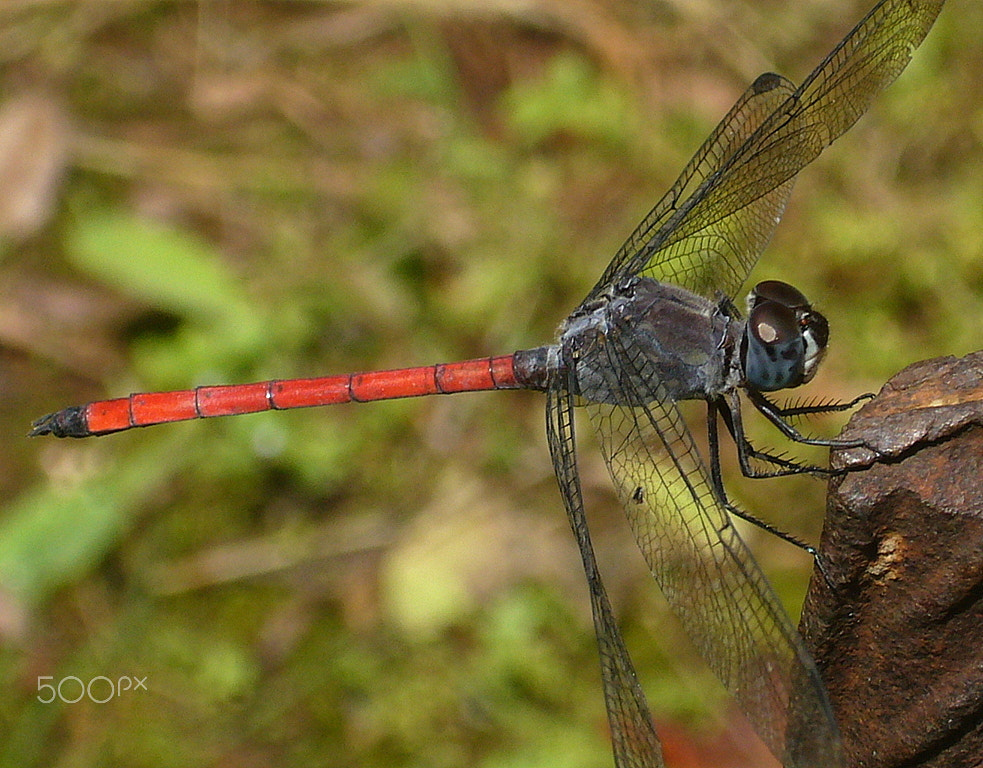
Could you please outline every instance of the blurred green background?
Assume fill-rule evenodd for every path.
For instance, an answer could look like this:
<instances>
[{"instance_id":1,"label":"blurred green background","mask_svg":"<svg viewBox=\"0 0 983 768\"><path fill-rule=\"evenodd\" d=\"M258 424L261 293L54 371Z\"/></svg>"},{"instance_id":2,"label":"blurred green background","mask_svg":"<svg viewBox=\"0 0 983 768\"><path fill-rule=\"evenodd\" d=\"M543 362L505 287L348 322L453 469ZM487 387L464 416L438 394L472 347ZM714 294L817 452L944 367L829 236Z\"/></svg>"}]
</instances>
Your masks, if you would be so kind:
<instances>
[{"instance_id":1,"label":"blurred green background","mask_svg":"<svg viewBox=\"0 0 983 768\"><path fill-rule=\"evenodd\" d=\"M607 261L748 83L766 69L800 81L866 11L871 0L421 0L398 2L15 2L0 4L0 640L0 765L594 766L611 760L585 585L552 475L543 434L543 398L535 393L487 393L184 423L80 442L24 438L32 419L63 406L140 391L394 367L503 353L552 341L554 328L594 283ZM832 348L825 369L803 394L843 399L876 388L910 361L979 349L983 336L983 3L952 0L903 77L848 134L801 176L782 226L752 278L792 280L832 318ZM680 636L633 546L597 452L584 437L581 468L607 582L674 765L772 765ZM729 456L732 495L742 506L812 541L821 527L823 487L812 479L752 483L736 478ZM801 553L752 529L747 538L795 616L812 563ZM94 680L94 699L110 695L103 678L145 678L146 689L71 704L38 702L38 681ZM78 697L78 683L67 681L62 697Z\"/></svg>"}]
</instances>

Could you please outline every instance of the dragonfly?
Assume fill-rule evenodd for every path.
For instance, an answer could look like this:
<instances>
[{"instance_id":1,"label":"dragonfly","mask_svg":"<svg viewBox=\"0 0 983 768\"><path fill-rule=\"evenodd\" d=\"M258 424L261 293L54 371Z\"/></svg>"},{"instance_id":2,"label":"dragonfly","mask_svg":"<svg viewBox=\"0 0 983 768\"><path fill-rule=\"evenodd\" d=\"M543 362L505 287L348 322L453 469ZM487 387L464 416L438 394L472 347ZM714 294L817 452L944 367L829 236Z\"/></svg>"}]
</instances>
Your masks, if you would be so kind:
<instances>
[{"instance_id":1,"label":"dragonfly","mask_svg":"<svg viewBox=\"0 0 983 768\"><path fill-rule=\"evenodd\" d=\"M477 391L520 389L545 391L547 440L563 503L581 555L587 581L615 762L619 766L663 766L663 757L651 714L604 586L592 546L577 463L575 408L587 413L639 549L679 621L707 663L736 700L767 748L786 766L826 768L845 764L838 728L817 667L733 522L736 514L772 529L729 503L721 480L718 429L721 420L733 439L743 474L760 478L823 470L754 448L745 435L740 407L744 398L792 441L835 447L842 442L804 436L791 419L812 411L849 408L856 403L784 407L767 395L811 381L828 343L828 322L795 287L772 279L755 285L741 313L734 300L782 216L796 175L859 119L877 94L899 75L933 24L945 0L881 0L798 87L779 74L764 73L751 84L692 158L676 182L627 239L583 301L559 326L555 343L499 356L403 369L140 394L66 408L35 421L31 436L84 437L183 420L283 409ZM707 402L707 458L701 454L678 405L687 399Z\"/></svg>"}]
</instances>

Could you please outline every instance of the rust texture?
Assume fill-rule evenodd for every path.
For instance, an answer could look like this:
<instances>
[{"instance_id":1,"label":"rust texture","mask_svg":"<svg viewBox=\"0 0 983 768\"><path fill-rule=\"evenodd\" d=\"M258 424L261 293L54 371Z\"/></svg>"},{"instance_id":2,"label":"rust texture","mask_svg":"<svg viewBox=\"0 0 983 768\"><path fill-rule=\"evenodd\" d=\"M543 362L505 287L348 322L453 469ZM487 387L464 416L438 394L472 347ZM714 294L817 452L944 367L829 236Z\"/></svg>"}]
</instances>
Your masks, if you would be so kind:
<instances>
[{"instance_id":1,"label":"rust texture","mask_svg":"<svg viewBox=\"0 0 983 768\"><path fill-rule=\"evenodd\" d=\"M862 439L869 447L834 452L831 465L846 472L831 479L820 557L826 575L814 574L800 626L825 680L842 731L848 766L866 768L983 766L983 351L960 359L944 358L914 364L895 376L850 422L841 437Z\"/></svg>"}]
</instances>

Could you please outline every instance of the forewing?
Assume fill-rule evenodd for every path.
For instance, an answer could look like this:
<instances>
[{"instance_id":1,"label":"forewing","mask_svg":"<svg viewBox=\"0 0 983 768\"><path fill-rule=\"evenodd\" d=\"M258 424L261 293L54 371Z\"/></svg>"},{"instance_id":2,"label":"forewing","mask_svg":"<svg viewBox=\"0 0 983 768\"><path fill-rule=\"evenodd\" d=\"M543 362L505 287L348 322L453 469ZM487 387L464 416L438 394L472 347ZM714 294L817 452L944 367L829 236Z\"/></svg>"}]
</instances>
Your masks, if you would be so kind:
<instances>
[{"instance_id":1,"label":"forewing","mask_svg":"<svg viewBox=\"0 0 983 768\"><path fill-rule=\"evenodd\" d=\"M794 84L779 75L767 74L759 77L739 99L689 162L678 179L624 243L591 293L592 297L621 276L637 273L647 266L646 273L659 280L675 283L709 297L714 291L708 284L721 268L728 273L726 283L742 284L781 217L792 186L791 181L744 205L739 217L727 226L713 227L709 220L705 232L676 247L674 252L666 251L666 241L673 228L681 226L694 216L727 216L725 211L712 212L696 204L764 121L794 93Z\"/></svg>"},{"instance_id":2,"label":"forewing","mask_svg":"<svg viewBox=\"0 0 983 768\"><path fill-rule=\"evenodd\" d=\"M605 459L639 547L670 606L712 670L735 697L763 741L786 766L832 767L842 765L838 734L821 679L809 655L774 593L712 490L706 470L675 403L670 400L653 367L620 347L617 338L609 339L610 371L629 372L619 377L611 372L604 388L624 387L627 382L646 382L646 391L624 392L624 403L650 403L646 405L587 404Z\"/></svg>"},{"instance_id":3,"label":"forewing","mask_svg":"<svg viewBox=\"0 0 983 768\"><path fill-rule=\"evenodd\" d=\"M577 470L572 398L565 382L553 381L547 392L547 434L550 451L564 504L580 550L589 588L595 632L599 650L604 691L616 766L627 768L663 768L661 749L644 694L638 682L632 662L613 614L596 562L585 516L580 481ZM557 371L553 376L562 376Z\"/></svg>"},{"instance_id":4,"label":"forewing","mask_svg":"<svg viewBox=\"0 0 983 768\"><path fill-rule=\"evenodd\" d=\"M727 115L667 195L626 241L591 294L624 276L642 274L679 284L712 299L718 289L732 298L740 288L777 225L796 174L856 122L867 109L874 97L900 74L936 19L944 0L881 0L793 93L787 95L788 81L776 75L762 75Z\"/></svg>"}]
</instances>

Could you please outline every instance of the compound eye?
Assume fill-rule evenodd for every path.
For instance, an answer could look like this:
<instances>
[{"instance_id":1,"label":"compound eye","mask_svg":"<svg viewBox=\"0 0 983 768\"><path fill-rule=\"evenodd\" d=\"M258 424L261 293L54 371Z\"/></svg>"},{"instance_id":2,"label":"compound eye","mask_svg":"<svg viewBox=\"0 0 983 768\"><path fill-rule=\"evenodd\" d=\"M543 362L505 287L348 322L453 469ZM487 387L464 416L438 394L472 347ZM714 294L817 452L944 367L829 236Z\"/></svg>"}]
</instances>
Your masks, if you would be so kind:
<instances>
[{"instance_id":1,"label":"compound eye","mask_svg":"<svg viewBox=\"0 0 983 768\"><path fill-rule=\"evenodd\" d=\"M763 302L770 301L792 309L809 309L810 305L807 299L798 289L787 283L775 280L759 282L752 290L748 298L748 312Z\"/></svg>"},{"instance_id":2,"label":"compound eye","mask_svg":"<svg viewBox=\"0 0 983 768\"><path fill-rule=\"evenodd\" d=\"M751 388L766 392L797 386L804 383L804 370L806 355L806 342L803 336L803 330L795 310L782 302L764 299L756 299L757 303L751 308L742 345L742 362L746 381Z\"/></svg>"},{"instance_id":3,"label":"compound eye","mask_svg":"<svg viewBox=\"0 0 983 768\"><path fill-rule=\"evenodd\" d=\"M748 324L750 330L758 341L767 345L782 344L799 335L799 329L795 311L785 305L772 301L762 301L756 305L750 314Z\"/></svg>"}]
</instances>

